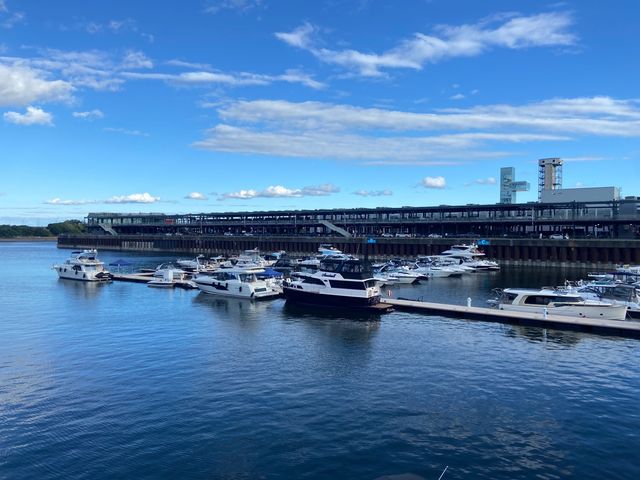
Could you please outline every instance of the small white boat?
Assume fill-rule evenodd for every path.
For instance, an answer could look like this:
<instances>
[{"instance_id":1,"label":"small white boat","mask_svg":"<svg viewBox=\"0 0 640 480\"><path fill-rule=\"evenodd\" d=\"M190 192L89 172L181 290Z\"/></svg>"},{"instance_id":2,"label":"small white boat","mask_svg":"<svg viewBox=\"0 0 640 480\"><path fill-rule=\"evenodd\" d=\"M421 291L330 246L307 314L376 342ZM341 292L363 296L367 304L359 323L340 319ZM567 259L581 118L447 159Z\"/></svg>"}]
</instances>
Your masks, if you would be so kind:
<instances>
[{"instance_id":1,"label":"small white boat","mask_svg":"<svg viewBox=\"0 0 640 480\"><path fill-rule=\"evenodd\" d=\"M173 274L173 270L169 269L165 269L164 273L162 278L155 278L146 283L148 287L159 288L175 288L175 283Z\"/></svg>"},{"instance_id":2,"label":"small white boat","mask_svg":"<svg viewBox=\"0 0 640 480\"><path fill-rule=\"evenodd\" d=\"M280 291L276 287L271 281L261 280L257 279L257 274L265 273L263 268L240 268L234 267L219 270L208 273L199 273L193 280L202 292L224 296L252 299L267 299L276 298L280 295Z\"/></svg>"},{"instance_id":3,"label":"small white boat","mask_svg":"<svg viewBox=\"0 0 640 480\"><path fill-rule=\"evenodd\" d=\"M89 250L77 251L71 252L71 257L62 264L51 267L57 272L60 278L91 282L100 282L111 281L113 277L111 273L104 267L104 263L97 258L97 252L94 248Z\"/></svg>"},{"instance_id":4,"label":"small white boat","mask_svg":"<svg viewBox=\"0 0 640 480\"><path fill-rule=\"evenodd\" d=\"M575 317L617 320L625 320L627 313L627 306L608 302L590 300L586 300L580 295L576 293L549 289L538 289L508 288L503 290L496 302L498 309L503 310L528 312Z\"/></svg>"}]
</instances>

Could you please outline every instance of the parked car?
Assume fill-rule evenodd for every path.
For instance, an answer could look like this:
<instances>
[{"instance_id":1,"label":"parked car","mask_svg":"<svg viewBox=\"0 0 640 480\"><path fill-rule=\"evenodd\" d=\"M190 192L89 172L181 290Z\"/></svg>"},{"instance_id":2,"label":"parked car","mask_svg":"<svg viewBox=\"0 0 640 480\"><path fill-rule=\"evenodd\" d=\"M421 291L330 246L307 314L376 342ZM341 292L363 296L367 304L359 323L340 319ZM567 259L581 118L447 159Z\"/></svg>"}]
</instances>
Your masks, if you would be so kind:
<instances>
[{"instance_id":1,"label":"parked car","mask_svg":"<svg viewBox=\"0 0 640 480\"><path fill-rule=\"evenodd\" d=\"M549 237L549 239L556 240L561 240L566 238L561 234L551 234Z\"/></svg>"},{"instance_id":2,"label":"parked car","mask_svg":"<svg viewBox=\"0 0 640 480\"><path fill-rule=\"evenodd\" d=\"M428 235L428 238L442 238L442 235L434 233Z\"/></svg>"}]
</instances>

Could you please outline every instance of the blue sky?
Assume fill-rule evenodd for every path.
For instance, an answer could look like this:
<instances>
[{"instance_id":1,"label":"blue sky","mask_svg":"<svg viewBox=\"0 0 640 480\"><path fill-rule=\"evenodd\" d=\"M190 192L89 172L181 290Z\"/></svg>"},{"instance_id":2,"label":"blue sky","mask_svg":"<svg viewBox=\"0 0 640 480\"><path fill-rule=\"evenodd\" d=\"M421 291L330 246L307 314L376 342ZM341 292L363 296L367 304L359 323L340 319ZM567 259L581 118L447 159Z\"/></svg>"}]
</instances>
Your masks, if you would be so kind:
<instances>
[{"instance_id":1,"label":"blue sky","mask_svg":"<svg viewBox=\"0 0 640 480\"><path fill-rule=\"evenodd\" d=\"M640 195L640 59L638 55L640 4L634 0L607 2L586 0L544 3L539 1L415 0L384 2L375 0L310 2L265 0L129 1L70 1L0 0L0 223L40 224L63 218L81 218L90 211L185 213L189 212L334 207L493 203L499 201L498 175L501 166L515 166L517 179L531 182L532 191L519 194L518 201L536 200L536 159L547 157L564 158L564 187L619 185L623 195Z\"/></svg>"}]
</instances>

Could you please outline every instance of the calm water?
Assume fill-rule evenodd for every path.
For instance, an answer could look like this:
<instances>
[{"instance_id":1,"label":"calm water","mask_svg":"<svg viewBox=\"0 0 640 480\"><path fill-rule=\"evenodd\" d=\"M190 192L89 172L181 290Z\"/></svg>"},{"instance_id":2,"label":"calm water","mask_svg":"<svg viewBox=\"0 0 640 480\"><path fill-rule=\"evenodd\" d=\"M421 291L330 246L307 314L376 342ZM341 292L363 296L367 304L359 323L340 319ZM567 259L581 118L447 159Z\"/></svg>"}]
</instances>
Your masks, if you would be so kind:
<instances>
[{"instance_id":1,"label":"calm water","mask_svg":"<svg viewBox=\"0 0 640 480\"><path fill-rule=\"evenodd\" d=\"M287 308L282 301L259 303L220 299L196 292L154 290L138 284L91 285L58 279L49 266L69 255L52 244L0 243L0 477L11 479L128 478L277 479L367 479L408 473L436 480L446 465L450 466L443 479L640 479L640 341L400 313L366 321ZM501 273L433 280L422 286L394 290L392 295L462 303L471 295L476 305L485 301L492 287L555 284L581 273L546 269L504 269ZM163 259L102 251L103 260L123 258L153 265Z\"/></svg>"}]
</instances>

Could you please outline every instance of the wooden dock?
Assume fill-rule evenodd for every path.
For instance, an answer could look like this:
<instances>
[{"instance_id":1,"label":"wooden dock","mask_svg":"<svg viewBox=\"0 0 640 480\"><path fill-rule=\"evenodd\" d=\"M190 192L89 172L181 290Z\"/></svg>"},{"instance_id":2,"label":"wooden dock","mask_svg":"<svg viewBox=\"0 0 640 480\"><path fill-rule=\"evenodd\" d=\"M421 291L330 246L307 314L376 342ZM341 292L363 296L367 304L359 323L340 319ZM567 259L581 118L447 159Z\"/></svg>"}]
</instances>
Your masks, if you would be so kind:
<instances>
[{"instance_id":1,"label":"wooden dock","mask_svg":"<svg viewBox=\"0 0 640 480\"><path fill-rule=\"evenodd\" d=\"M640 338L640 322L631 320L624 321L561 316L548 314L546 320L543 314L535 313L499 310L491 308L474 307L409 300L391 299L383 299L382 302L392 305L398 310L437 314L442 316L477 320L513 324L529 325L560 330L575 330L598 334L611 335L636 338Z\"/></svg>"}]
</instances>

